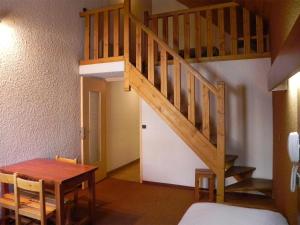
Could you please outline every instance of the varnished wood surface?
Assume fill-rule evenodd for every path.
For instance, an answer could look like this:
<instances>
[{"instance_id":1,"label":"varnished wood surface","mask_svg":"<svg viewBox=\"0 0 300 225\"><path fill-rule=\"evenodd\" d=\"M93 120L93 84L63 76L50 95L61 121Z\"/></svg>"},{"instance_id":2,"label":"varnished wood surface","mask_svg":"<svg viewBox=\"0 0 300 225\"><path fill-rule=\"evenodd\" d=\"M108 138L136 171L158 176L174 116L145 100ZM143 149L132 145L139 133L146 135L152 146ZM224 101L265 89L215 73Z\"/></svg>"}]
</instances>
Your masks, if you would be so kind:
<instances>
[{"instance_id":1,"label":"varnished wood surface","mask_svg":"<svg viewBox=\"0 0 300 225\"><path fill-rule=\"evenodd\" d=\"M15 172L38 179L42 179L49 183L62 183L68 181L68 180L81 175L95 171L97 167L89 165L73 164L53 160L45 159L34 159L2 167L0 169L10 172L15 173Z\"/></svg>"}]
</instances>

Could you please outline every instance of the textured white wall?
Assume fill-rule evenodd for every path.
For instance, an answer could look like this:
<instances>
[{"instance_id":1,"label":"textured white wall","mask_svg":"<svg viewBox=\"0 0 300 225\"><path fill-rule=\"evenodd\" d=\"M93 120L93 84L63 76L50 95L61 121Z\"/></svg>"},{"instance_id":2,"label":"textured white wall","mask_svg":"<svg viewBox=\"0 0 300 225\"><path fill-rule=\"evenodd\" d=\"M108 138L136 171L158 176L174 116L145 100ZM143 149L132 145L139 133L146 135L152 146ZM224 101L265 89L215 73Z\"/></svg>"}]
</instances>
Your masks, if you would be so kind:
<instances>
[{"instance_id":1,"label":"textured white wall","mask_svg":"<svg viewBox=\"0 0 300 225\"><path fill-rule=\"evenodd\" d=\"M11 31L8 45L2 42L0 46L0 154L0 165L3 165L37 157L53 157L56 153L68 156L80 156L80 138L79 134L80 120L80 97L78 67L78 62L81 58L83 45L83 20L78 16L83 7L92 8L101 6L102 2L97 0L0 0L0 18L3 18L2 25L8 26ZM4 35L1 28L0 36Z\"/></svg>"}]
</instances>

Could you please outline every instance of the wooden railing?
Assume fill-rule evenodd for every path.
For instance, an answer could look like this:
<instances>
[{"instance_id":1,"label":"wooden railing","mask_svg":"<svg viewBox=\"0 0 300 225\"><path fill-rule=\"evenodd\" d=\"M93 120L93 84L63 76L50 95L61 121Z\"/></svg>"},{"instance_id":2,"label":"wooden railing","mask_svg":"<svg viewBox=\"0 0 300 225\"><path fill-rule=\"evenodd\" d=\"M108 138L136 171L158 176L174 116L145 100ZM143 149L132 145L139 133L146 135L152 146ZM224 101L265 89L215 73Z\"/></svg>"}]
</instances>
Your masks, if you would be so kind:
<instances>
[{"instance_id":1,"label":"wooden railing","mask_svg":"<svg viewBox=\"0 0 300 225\"><path fill-rule=\"evenodd\" d=\"M85 26L84 49L84 59L79 63L86 64L116 61L117 60L123 60L124 51L123 40L124 33L123 28L123 23L121 27L122 18L124 13L124 5L122 4L112 6L108 7L94 10L90 10L80 13L80 17L85 17Z\"/></svg>"},{"instance_id":2,"label":"wooden railing","mask_svg":"<svg viewBox=\"0 0 300 225\"><path fill-rule=\"evenodd\" d=\"M151 30L131 14L125 12L125 18L128 28L124 35L130 37L131 41L125 49L128 49L129 55L125 56L125 60L136 68L143 76L147 78L149 82L159 90L163 96L169 100L189 121L195 127L200 124L199 131L210 143L214 143L213 136L217 134L216 151L208 152L205 154L211 154L217 162L218 167L212 167L208 165L217 175L218 179L218 194L220 202L224 197L224 182L225 160L225 118L224 111L225 87L223 81L215 85L211 83L196 70L174 50L170 47ZM200 93L201 99L201 104L197 106L196 97L196 93ZM130 80L130 71L124 73L125 80ZM197 108L201 109L201 115L196 114ZM211 105L215 105L215 112L213 112ZM173 64L168 64L168 59L172 60ZM217 116L213 122L213 114ZM183 104L186 100L187 104ZM187 82L182 82L184 80Z\"/></svg>"},{"instance_id":3,"label":"wooden railing","mask_svg":"<svg viewBox=\"0 0 300 225\"><path fill-rule=\"evenodd\" d=\"M268 28L262 17L251 13L247 9L240 7L237 3L231 2L229 3L219 4L170 12L152 15L145 13L145 25L150 27L154 33L161 38L179 54L186 59L197 59L195 61L232 59L265 57L269 55Z\"/></svg>"}]
</instances>

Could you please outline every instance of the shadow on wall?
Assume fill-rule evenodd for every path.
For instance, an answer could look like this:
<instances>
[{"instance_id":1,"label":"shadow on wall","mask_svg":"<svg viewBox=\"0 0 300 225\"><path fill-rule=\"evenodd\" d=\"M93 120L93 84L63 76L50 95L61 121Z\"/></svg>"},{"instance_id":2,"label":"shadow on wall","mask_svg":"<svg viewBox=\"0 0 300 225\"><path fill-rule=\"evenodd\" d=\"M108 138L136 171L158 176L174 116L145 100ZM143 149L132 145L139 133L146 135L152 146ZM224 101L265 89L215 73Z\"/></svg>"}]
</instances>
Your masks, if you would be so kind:
<instances>
[{"instance_id":1,"label":"shadow on wall","mask_svg":"<svg viewBox=\"0 0 300 225\"><path fill-rule=\"evenodd\" d=\"M246 161L248 148L247 135L247 111L248 111L247 107L246 86L244 85L232 86L226 81L225 91L226 91L225 97L226 96L225 102L226 102L226 135L227 133L226 142L226 149L228 154L233 154L238 155L238 162L245 165ZM216 83L221 80L214 71L208 66L204 66L205 71L210 75L206 78L212 83ZM212 125L216 131L216 114L211 114L213 123ZM212 105L212 111L216 111L216 105Z\"/></svg>"}]
</instances>

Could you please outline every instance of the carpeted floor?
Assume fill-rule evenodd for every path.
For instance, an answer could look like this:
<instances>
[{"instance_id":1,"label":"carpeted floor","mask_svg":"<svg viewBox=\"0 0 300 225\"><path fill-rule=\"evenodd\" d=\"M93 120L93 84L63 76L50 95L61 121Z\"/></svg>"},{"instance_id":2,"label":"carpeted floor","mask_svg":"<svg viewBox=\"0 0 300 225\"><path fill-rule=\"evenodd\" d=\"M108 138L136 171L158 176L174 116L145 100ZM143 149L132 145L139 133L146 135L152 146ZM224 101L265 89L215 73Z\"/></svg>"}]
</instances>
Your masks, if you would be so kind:
<instances>
[{"instance_id":1,"label":"carpeted floor","mask_svg":"<svg viewBox=\"0 0 300 225\"><path fill-rule=\"evenodd\" d=\"M97 184L96 189L96 224L100 225L173 225L178 224L181 217L194 200L194 194L193 190L186 190L179 188L160 186L149 184L142 184L134 182L124 181L111 178L108 178ZM83 195L80 199L81 205L78 215L85 212L87 207L83 204L87 197Z\"/></svg>"}]
</instances>

